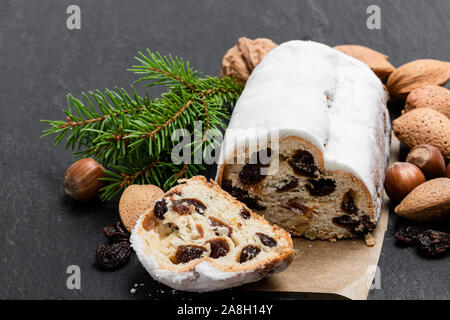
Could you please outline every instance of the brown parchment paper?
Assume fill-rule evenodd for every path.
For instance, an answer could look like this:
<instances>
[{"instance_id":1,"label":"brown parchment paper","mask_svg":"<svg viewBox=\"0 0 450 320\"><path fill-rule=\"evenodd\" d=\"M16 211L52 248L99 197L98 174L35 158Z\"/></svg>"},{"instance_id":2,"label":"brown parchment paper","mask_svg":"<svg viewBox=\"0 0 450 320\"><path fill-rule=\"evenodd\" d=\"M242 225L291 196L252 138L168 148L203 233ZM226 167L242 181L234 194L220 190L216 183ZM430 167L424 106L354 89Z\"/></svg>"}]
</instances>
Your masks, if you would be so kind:
<instances>
[{"instance_id":1,"label":"brown parchment paper","mask_svg":"<svg viewBox=\"0 0 450 320\"><path fill-rule=\"evenodd\" d=\"M334 242L317 240L313 241L299 238L293 238L296 253L292 264L283 272L266 278L256 283L247 285L241 289L246 290L310 293L321 294L325 297L343 297L351 299L366 299L371 285L376 273L377 266L388 221L389 210L387 197L385 196L379 222L373 234L377 244L372 247L367 247L364 240L341 240ZM399 142L393 135L391 146L390 164L396 161L399 157ZM313 295L320 299L322 295Z\"/></svg>"}]
</instances>

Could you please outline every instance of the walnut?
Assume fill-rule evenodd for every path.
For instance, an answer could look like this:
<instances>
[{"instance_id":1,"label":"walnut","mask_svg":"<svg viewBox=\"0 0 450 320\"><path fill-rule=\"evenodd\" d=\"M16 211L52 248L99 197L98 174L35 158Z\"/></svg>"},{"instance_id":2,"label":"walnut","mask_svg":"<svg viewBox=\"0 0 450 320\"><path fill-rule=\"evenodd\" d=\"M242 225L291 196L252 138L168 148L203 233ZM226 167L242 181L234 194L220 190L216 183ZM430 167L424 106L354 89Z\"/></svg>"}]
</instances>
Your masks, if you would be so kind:
<instances>
[{"instance_id":1,"label":"walnut","mask_svg":"<svg viewBox=\"0 0 450 320\"><path fill-rule=\"evenodd\" d=\"M228 50L222 60L221 77L234 77L239 83L245 84L252 71L259 63L263 59L266 54L277 46L272 40L265 38L259 38L252 40L241 36L238 40L236 45Z\"/></svg>"}]
</instances>

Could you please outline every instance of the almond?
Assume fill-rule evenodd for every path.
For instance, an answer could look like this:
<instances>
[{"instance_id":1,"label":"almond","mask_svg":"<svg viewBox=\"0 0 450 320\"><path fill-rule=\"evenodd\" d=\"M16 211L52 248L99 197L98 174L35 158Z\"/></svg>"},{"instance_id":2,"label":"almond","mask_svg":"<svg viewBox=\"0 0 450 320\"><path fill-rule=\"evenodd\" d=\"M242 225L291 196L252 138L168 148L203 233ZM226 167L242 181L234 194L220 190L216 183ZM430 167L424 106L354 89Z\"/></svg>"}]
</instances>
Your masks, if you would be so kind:
<instances>
[{"instance_id":1,"label":"almond","mask_svg":"<svg viewBox=\"0 0 450 320\"><path fill-rule=\"evenodd\" d=\"M380 79L384 84L390 75L395 69L393 65L387 61L388 56L381 53L370 48L359 45L339 45L334 47L334 48L363 62L369 66L372 70Z\"/></svg>"},{"instance_id":2,"label":"almond","mask_svg":"<svg viewBox=\"0 0 450 320\"><path fill-rule=\"evenodd\" d=\"M421 60L416 60L403 65L396 69L388 78L387 85L391 96L401 100L405 99L409 92L422 86L427 85L444 85L450 78L450 63L431 59L419 59Z\"/></svg>"},{"instance_id":3,"label":"almond","mask_svg":"<svg viewBox=\"0 0 450 320\"><path fill-rule=\"evenodd\" d=\"M419 108L406 113L393 121L393 127L394 133L399 140L411 148L417 145L424 144L429 144L439 149L443 156L449 159L450 157L450 119L444 115L437 111L429 108Z\"/></svg>"},{"instance_id":4,"label":"almond","mask_svg":"<svg viewBox=\"0 0 450 320\"><path fill-rule=\"evenodd\" d=\"M405 105L404 111L407 112L417 108L423 108L425 107L433 109L440 112L450 118L450 92L447 88L436 85L426 85L413 90L408 94L407 99Z\"/></svg>"},{"instance_id":5,"label":"almond","mask_svg":"<svg viewBox=\"0 0 450 320\"><path fill-rule=\"evenodd\" d=\"M155 201L163 196L164 192L158 187L153 185L129 185L125 190L122 195L120 199L119 206L119 212L123 225L131 232L134 226L139 218L141 214L150 209L154 206Z\"/></svg>"},{"instance_id":6,"label":"almond","mask_svg":"<svg viewBox=\"0 0 450 320\"><path fill-rule=\"evenodd\" d=\"M450 179L446 178L438 178L427 181L417 187L403 199L403 200L395 209L395 213L408 219L425 222L432 221L441 220L450 216Z\"/></svg>"}]
</instances>

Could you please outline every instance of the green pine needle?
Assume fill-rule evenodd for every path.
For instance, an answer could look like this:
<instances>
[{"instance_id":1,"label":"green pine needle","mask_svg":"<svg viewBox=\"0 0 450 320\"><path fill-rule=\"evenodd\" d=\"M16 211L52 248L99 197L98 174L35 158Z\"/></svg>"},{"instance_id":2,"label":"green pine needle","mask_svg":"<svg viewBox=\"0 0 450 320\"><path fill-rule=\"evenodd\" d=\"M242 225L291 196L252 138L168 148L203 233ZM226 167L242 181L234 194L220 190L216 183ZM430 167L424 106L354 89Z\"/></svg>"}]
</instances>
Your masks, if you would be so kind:
<instances>
[{"instance_id":1,"label":"green pine needle","mask_svg":"<svg viewBox=\"0 0 450 320\"><path fill-rule=\"evenodd\" d=\"M93 157L107 168L106 178L101 179L109 183L101 191L101 199L110 200L131 184L154 184L166 190L172 186L181 178L189 178L198 174L205 168L199 164L173 164L170 157L172 149L178 142L171 139L172 133L178 129L187 129L191 134L192 142L195 129L193 124L198 121L202 123L202 132L195 133L203 137L220 135L225 126L223 120L229 118L230 110L242 92L242 86L231 79L210 77L200 78L201 74L180 58L152 53L148 48L146 54L140 52L136 60L139 64L128 69L139 76L137 82L145 82L146 86L164 85L168 90L157 98L151 100L147 91L144 96L140 96L132 85L129 92L123 88L107 89L103 92L99 90L82 94L81 100L67 94L67 109L63 111L67 120L41 120L51 127L43 131L43 137L53 135L55 147L65 139L67 148L71 149L75 158ZM201 149L206 153L208 148L218 147L218 142L214 139L202 139Z\"/></svg>"}]
</instances>

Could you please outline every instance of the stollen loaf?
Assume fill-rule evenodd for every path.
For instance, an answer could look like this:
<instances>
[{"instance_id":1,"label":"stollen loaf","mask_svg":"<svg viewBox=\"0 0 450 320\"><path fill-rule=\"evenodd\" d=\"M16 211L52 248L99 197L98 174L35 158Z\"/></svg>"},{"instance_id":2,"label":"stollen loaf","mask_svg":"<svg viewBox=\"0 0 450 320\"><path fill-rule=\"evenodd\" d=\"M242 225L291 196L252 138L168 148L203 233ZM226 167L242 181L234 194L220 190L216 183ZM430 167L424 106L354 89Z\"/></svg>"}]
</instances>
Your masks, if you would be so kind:
<instances>
[{"instance_id":1,"label":"stollen loaf","mask_svg":"<svg viewBox=\"0 0 450 320\"><path fill-rule=\"evenodd\" d=\"M289 231L293 235L302 236L312 239L336 239L362 237L368 238L375 227L380 213L383 191L384 174L389 154L390 138L390 124L385 92L379 79L365 64L345 54L320 43L294 40L282 44L268 53L258 66L254 69L235 107L222 144L216 180L222 188L273 223Z\"/></svg>"}]
</instances>

